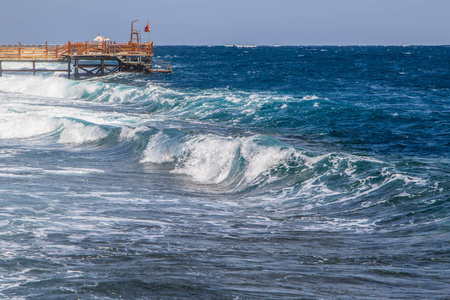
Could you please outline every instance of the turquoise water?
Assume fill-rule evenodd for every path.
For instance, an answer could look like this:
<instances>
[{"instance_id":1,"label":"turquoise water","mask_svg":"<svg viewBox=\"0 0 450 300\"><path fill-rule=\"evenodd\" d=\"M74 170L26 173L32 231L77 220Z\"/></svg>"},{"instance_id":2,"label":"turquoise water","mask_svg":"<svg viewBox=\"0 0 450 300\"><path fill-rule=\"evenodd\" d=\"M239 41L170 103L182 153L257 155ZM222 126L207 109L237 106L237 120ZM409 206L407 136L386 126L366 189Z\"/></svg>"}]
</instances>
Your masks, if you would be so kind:
<instances>
[{"instance_id":1,"label":"turquoise water","mask_svg":"<svg viewBox=\"0 0 450 300\"><path fill-rule=\"evenodd\" d=\"M450 143L450 47L253 47L243 46L201 47L173 46L154 48L160 59L172 60L174 74L122 74L76 81L55 75L35 76L8 74L0 79L0 297L18 299L193 299L446 299L450 293L449 257Z\"/></svg>"}]
</instances>

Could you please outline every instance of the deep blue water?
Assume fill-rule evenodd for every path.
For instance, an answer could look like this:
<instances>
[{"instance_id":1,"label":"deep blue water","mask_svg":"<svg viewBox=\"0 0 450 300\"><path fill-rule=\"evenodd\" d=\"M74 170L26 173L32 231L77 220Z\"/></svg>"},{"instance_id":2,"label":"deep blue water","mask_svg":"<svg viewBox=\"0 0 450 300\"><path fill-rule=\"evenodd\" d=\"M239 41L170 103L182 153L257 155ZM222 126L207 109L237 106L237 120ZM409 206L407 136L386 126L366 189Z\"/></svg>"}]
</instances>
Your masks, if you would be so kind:
<instances>
[{"instance_id":1,"label":"deep blue water","mask_svg":"<svg viewBox=\"0 0 450 300\"><path fill-rule=\"evenodd\" d=\"M52 74L33 76L9 74L0 77L0 298L15 299L447 299L450 294L450 47L247 47L239 46L203 47L173 46L154 48L158 59L173 61L173 74L122 74L84 80L72 80Z\"/></svg>"}]
</instances>

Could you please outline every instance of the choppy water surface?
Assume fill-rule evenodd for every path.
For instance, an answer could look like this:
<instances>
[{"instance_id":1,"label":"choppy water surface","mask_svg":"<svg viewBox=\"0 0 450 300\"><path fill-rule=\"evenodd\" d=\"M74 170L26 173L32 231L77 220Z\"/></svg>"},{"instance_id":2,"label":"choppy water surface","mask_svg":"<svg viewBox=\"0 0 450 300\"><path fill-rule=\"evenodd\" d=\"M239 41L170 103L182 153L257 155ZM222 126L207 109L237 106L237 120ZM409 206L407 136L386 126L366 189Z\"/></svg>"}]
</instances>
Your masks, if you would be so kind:
<instances>
[{"instance_id":1,"label":"choppy water surface","mask_svg":"<svg viewBox=\"0 0 450 300\"><path fill-rule=\"evenodd\" d=\"M172 61L174 74L146 75L123 74L77 81L51 75L33 76L9 74L0 79L0 297L19 299L257 299L350 299L446 299L450 293L449 255L450 151L450 47L252 47L232 46L224 47L156 47L159 58Z\"/></svg>"}]
</instances>

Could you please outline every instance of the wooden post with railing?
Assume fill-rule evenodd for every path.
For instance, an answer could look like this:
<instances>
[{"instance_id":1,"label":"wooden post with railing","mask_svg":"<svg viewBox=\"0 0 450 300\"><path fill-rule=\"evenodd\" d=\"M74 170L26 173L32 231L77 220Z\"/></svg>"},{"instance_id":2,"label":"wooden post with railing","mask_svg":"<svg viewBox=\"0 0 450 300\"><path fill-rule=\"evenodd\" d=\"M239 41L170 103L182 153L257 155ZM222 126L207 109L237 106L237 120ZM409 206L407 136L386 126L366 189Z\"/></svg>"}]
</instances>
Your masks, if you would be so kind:
<instances>
[{"instance_id":1,"label":"wooden post with railing","mask_svg":"<svg viewBox=\"0 0 450 300\"><path fill-rule=\"evenodd\" d=\"M18 46L18 58L20 61L21 57L21 44L19 41Z\"/></svg>"}]
</instances>

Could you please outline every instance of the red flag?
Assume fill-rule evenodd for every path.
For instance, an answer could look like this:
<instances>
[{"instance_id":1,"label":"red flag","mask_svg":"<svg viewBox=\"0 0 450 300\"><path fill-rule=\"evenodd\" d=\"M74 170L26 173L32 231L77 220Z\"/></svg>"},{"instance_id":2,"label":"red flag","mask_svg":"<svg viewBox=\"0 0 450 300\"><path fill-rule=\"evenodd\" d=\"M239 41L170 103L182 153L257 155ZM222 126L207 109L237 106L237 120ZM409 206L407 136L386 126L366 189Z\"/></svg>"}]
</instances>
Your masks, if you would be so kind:
<instances>
[{"instance_id":1,"label":"red flag","mask_svg":"<svg viewBox=\"0 0 450 300\"><path fill-rule=\"evenodd\" d=\"M150 25L148 20L148 23L146 27L145 28L145 32L150 32Z\"/></svg>"}]
</instances>

